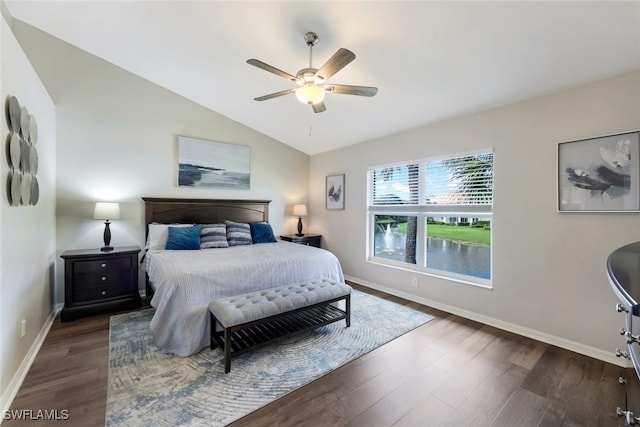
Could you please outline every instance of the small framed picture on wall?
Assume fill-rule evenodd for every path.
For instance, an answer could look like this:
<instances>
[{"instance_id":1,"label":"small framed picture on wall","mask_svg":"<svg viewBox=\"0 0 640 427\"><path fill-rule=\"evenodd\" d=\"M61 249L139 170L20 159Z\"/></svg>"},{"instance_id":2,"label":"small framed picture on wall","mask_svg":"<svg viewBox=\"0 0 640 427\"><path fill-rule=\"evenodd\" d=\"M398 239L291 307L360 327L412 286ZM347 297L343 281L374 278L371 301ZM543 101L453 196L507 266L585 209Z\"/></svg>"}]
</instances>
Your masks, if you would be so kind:
<instances>
[{"instance_id":1,"label":"small framed picture on wall","mask_svg":"<svg viewBox=\"0 0 640 427\"><path fill-rule=\"evenodd\" d=\"M339 174L337 175L331 175L326 177L326 210L340 210L344 209L345 187L345 174Z\"/></svg>"}]
</instances>

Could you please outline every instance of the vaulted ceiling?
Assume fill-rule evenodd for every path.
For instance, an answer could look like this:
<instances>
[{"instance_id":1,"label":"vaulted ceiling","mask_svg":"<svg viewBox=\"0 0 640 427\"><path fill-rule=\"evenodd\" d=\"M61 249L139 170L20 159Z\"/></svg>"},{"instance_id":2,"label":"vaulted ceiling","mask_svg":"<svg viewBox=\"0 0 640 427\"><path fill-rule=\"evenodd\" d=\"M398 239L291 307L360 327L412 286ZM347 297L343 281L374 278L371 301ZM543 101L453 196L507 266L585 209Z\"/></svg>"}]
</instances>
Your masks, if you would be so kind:
<instances>
[{"instance_id":1,"label":"vaulted ceiling","mask_svg":"<svg viewBox=\"0 0 640 427\"><path fill-rule=\"evenodd\" d=\"M311 155L447 119L530 98L640 68L640 1L571 2L418 2L347 2L295 2L141 1L109 2L85 1L5 1L11 16L282 142ZM291 82L245 63L253 57L294 75L309 64L309 50L303 38L307 31L317 32L320 40L313 50L314 66L319 67L341 47L355 52L356 59L328 80L333 83L379 87L379 93L374 98L328 93L325 112L316 114L292 94L259 103L252 98L295 87Z\"/></svg>"}]
</instances>

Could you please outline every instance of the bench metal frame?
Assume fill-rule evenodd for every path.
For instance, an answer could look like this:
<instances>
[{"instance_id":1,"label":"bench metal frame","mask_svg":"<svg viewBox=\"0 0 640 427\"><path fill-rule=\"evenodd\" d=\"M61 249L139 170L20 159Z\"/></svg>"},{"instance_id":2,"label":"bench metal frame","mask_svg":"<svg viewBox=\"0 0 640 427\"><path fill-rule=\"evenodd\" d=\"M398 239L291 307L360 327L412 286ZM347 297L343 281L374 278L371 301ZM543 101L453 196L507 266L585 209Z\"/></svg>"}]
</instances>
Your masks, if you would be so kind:
<instances>
[{"instance_id":1,"label":"bench metal frame","mask_svg":"<svg viewBox=\"0 0 640 427\"><path fill-rule=\"evenodd\" d=\"M225 373L229 373L231 366L231 358L255 347L260 346L295 333L299 333L310 330L341 320L346 320L346 327L350 327L351 315L350 293L336 298L267 317L229 327L222 325L212 312L209 312L211 324L210 349L214 349L218 345L224 353L225 365ZM331 304L345 300L345 311Z\"/></svg>"}]
</instances>

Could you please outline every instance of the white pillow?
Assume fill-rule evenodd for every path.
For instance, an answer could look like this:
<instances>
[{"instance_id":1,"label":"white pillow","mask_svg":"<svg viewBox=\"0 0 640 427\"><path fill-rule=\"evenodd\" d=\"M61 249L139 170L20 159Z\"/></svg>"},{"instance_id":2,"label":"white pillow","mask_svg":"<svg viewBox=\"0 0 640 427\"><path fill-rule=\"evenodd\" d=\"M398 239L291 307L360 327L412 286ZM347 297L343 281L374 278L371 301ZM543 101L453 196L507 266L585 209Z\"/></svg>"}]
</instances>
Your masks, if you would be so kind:
<instances>
[{"instance_id":1,"label":"white pillow","mask_svg":"<svg viewBox=\"0 0 640 427\"><path fill-rule=\"evenodd\" d=\"M169 226L174 227L190 227L195 224L170 224L150 223L148 226L148 233L146 245L145 247L146 251L161 250L165 249L168 238L168 230Z\"/></svg>"}]
</instances>

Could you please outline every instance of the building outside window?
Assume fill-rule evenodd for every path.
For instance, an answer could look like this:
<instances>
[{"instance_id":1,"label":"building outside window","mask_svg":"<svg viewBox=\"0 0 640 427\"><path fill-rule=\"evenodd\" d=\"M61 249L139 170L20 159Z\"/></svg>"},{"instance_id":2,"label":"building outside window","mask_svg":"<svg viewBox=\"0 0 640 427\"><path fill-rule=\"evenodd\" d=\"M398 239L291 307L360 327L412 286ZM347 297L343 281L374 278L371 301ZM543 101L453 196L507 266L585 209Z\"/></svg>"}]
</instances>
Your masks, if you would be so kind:
<instances>
[{"instance_id":1,"label":"building outside window","mask_svg":"<svg viewBox=\"0 0 640 427\"><path fill-rule=\"evenodd\" d=\"M368 170L368 228L369 232L368 261L427 273L483 286L491 287L491 240L493 193L493 150L484 150L479 152L373 167Z\"/></svg>"}]
</instances>

